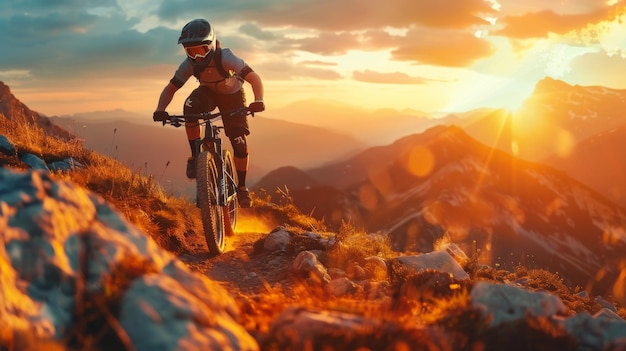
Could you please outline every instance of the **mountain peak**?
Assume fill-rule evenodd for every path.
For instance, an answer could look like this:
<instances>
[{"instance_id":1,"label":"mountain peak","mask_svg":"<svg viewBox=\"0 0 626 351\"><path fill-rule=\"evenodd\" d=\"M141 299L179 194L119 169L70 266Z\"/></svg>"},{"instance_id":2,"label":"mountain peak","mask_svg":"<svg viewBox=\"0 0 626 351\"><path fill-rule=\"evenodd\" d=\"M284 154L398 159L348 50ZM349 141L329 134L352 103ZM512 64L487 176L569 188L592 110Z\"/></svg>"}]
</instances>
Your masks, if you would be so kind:
<instances>
[{"instance_id":1,"label":"mountain peak","mask_svg":"<svg viewBox=\"0 0 626 351\"><path fill-rule=\"evenodd\" d=\"M0 81L0 98L6 95L11 95L10 88L4 82Z\"/></svg>"},{"instance_id":2,"label":"mountain peak","mask_svg":"<svg viewBox=\"0 0 626 351\"><path fill-rule=\"evenodd\" d=\"M564 89L570 89L573 87L566 82L549 77L545 77L545 78L537 82L535 86L534 94L541 93L549 93L557 91L560 91Z\"/></svg>"},{"instance_id":3,"label":"mountain peak","mask_svg":"<svg viewBox=\"0 0 626 351\"><path fill-rule=\"evenodd\" d=\"M47 133L67 139L73 138L74 136L65 130L53 124L47 117L43 116L36 112L31 110L11 93L9 86L0 81L0 114L8 119L24 123L35 124L40 125Z\"/></svg>"},{"instance_id":4,"label":"mountain peak","mask_svg":"<svg viewBox=\"0 0 626 351\"><path fill-rule=\"evenodd\" d=\"M39 119L39 115L31 110L14 96L11 92L9 86L0 81L0 113L4 115L6 118L14 120L21 120L25 122L31 123L35 123Z\"/></svg>"}]
</instances>

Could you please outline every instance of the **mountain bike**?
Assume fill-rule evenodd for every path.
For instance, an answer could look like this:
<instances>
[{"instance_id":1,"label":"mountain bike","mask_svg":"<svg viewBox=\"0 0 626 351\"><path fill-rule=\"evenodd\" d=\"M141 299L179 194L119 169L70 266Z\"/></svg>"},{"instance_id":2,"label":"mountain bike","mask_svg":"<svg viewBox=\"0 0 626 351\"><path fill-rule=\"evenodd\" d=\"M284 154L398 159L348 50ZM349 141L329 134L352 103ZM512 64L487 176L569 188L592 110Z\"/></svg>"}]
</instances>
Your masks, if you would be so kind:
<instances>
[{"instance_id":1,"label":"mountain bike","mask_svg":"<svg viewBox=\"0 0 626 351\"><path fill-rule=\"evenodd\" d=\"M198 123L204 128L204 136L194 143L194 153L196 157L196 205L200 209L205 239L210 253L216 255L224 252L225 242L225 236L233 235L236 227L239 207L237 197L237 174L235 169L231 151L223 149L220 133L225 127L214 123L220 120L235 115L253 115L255 114L244 107L239 110L230 112L222 112L179 115L171 115L165 120L157 121L177 127L185 126L186 118L198 119Z\"/></svg>"}]
</instances>

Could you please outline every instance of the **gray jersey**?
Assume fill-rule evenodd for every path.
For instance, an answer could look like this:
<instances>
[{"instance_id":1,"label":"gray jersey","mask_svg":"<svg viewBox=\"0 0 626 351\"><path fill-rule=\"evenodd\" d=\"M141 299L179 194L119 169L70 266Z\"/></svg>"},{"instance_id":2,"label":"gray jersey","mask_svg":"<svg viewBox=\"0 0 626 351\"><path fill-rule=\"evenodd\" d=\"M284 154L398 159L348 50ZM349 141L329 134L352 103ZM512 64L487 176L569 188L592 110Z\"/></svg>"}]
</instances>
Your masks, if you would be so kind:
<instances>
[{"instance_id":1,"label":"gray jersey","mask_svg":"<svg viewBox=\"0 0 626 351\"><path fill-rule=\"evenodd\" d=\"M239 75L247 65L244 60L235 55L229 48L221 49L222 55L222 66L226 71L230 73L231 77L227 78L223 77L215 66L214 58L201 73L199 81L200 85L208 87L213 91L220 94L231 94L241 90L243 84L243 80ZM194 71L192 61L186 58L180 65L175 73L174 77L181 82L186 82L189 78L193 76Z\"/></svg>"}]
</instances>

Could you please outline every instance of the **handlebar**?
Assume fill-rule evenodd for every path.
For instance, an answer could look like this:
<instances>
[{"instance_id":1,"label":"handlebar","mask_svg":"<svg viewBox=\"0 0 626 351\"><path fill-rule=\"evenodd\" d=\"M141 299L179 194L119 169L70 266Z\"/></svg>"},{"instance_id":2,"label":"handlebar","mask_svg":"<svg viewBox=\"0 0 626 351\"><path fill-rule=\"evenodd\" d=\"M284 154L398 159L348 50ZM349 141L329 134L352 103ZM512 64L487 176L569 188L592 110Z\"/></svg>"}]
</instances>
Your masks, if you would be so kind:
<instances>
[{"instance_id":1,"label":"handlebar","mask_svg":"<svg viewBox=\"0 0 626 351\"><path fill-rule=\"evenodd\" d=\"M186 118L192 118L202 120L217 120L226 117L226 118L230 117L234 115L249 115L254 116L255 112L251 111L248 107L243 107L237 110L211 113L213 112L206 112L197 114L193 114L171 115L164 113L163 119L153 115L153 120L156 122L162 122L164 125L168 123L175 126L181 126L185 122Z\"/></svg>"}]
</instances>

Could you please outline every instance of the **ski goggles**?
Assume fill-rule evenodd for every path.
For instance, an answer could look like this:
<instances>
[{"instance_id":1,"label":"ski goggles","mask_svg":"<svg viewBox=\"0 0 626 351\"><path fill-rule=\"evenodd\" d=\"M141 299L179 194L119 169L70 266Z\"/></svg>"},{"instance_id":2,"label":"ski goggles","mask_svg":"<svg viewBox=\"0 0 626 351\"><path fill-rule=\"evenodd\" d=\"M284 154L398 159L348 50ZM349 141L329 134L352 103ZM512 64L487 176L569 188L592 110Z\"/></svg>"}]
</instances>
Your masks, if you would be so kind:
<instances>
[{"instance_id":1,"label":"ski goggles","mask_svg":"<svg viewBox=\"0 0 626 351\"><path fill-rule=\"evenodd\" d=\"M192 59L205 58L212 50L211 46L208 44L204 44L202 45L185 47L186 55Z\"/></svg>"}]
</instances>

